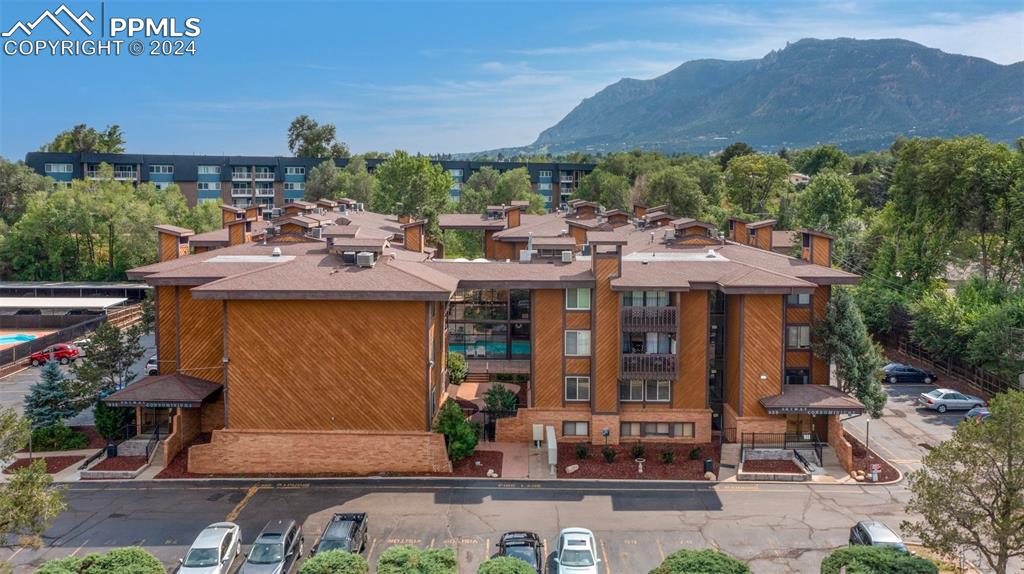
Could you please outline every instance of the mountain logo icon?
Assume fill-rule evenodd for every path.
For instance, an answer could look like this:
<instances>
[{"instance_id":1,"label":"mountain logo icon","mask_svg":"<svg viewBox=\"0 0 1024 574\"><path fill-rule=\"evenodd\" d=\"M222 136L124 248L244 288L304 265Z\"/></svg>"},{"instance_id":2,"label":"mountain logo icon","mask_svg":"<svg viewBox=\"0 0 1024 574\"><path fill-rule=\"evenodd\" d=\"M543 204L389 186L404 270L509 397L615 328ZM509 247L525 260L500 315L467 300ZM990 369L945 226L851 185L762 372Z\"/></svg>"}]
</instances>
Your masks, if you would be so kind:
<instances>
[{"instance_id":1,"label":"mountain logo icon","mask_svg":"<svg viewBox=\"0 0 1024 574\"><path fill-rule=\"evenodd\" d=\"M32 22L27 23L20 21L16 22L7 32L0 32L0 37L9 37L20 31L27 36L31 36L36 27L48 20L58 27L66 36L70 36L72 33L68 26L61 22L60 15L66 16L86 34L92 36L90 28L85 25L84 21L93 22L95 19L89 11L84 11L80 16L76 16L65 4L61 4L60 7L53 11L47 10Z\"/></svg>"}]
</instances>

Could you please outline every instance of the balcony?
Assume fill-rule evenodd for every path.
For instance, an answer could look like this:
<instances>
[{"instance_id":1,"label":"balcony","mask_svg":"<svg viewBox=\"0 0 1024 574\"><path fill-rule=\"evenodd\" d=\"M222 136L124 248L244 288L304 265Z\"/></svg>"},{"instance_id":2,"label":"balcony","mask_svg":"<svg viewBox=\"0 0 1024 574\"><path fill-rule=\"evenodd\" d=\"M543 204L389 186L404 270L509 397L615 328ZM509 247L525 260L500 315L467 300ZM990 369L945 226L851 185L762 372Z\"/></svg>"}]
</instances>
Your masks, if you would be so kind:
<instances>
[{"instance_id":1,"label":"balcony","mask_svg":"<svg viewBox=\"0 0 1024 574\"><path fill-rule=\"evenodd\" d=\"M560 183L565 184L572 184L574 181L572 177L570 176L561 176L560 181Z\"/></svg>"},{"instance_id":2,"label":"balcony","mask_svg":"<svg viewBox=\"0 0 1024 574\"><path fill-rule=\"evenodd\" d=\"M275 175L273 171L255 171L255 179L258 181L272 181Z\"/></svg>"},{"instance_id":3,"label":"balcony","mask_svg":"<svg viewBox=\"0 0 1024 574\"><path fill-rule=\"evenodd\" d=\"M232 180L251 180L252 178L253 172L249 171L232 171Z\"/></svg>"},{"instance_id":4,"label":"balcony","mask_svg":"<svg viewBox=\"0 0 1024 574\"><path fill-rule=\"evenodd\" d=\"M253 192L253 187L233 187L231 191L232 197L248 197L252 196Z\"/></svg>"},{"instance_id":5,"label":"balcony","mask_svg":"<svg viewBox=\"0 0 1024 574\"><path fill-rule=\"evenodd\" d=\"M98 179L99 175L99 171L97 170L88 170L86 173L86 177L90 179Z\"/></svg>"},{"instance_id":6,"label":"balcony","mask_svg":"<svg viewBox=\"0 0 1024 574\"><path fill-rule=\"evenodd\" d=\"M271 187L255 187L256 196L261 197L274 197L274 189Z\"/></svg>"},{"instance_id":7,"label":"balcony","mask_svg":"<svg viewBox=\"0 0 1024 574\"><path fill-rule=\"evenodd\" d=\"M639 333L650 332L665 332L674 333L678 331L679 319L678 308L674 306L662 306L660 307L624 307L621 312L621 326L623 332Z\"/></svg>"},{"instance_id":8,"label":"balcony","mask_svg":"<svg viewBox=\"0 0 1024 574\"><path fill-rule=\"evenodd\" d=\"M136 180L136 172L133 170L114 170L114 180Z\"/></svg>"},{"instance_id":9,"label":"balcony","mask_svg":"<svg viewBox=\"0 0 1024 574\"><path fill-rule=\"evenodd\" d=\"M622 353L621 358L621 378L626 379L675 379L677 371L677 356L673 354L644 354Z\"/></svg>"}]
</instances>

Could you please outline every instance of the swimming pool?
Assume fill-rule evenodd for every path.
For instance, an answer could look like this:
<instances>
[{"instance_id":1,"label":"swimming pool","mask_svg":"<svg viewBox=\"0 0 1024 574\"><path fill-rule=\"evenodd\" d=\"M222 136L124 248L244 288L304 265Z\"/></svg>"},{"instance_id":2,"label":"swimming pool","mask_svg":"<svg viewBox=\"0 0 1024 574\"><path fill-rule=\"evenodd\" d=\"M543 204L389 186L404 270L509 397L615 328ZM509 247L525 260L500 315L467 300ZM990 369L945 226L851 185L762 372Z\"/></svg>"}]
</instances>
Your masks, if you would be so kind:
<instances>
[{"instance_id":1,"label":"swimming pool","mask_svg":"<svg viewBox=\"0 0 1024 574\"><path fill-rule=\"evenodd\" d=\"M10 335L0 336L0 345L4 344L19 343L31 341L37 338L36 335L22 334L16 334Z\"/></svg>"}]
</instances>

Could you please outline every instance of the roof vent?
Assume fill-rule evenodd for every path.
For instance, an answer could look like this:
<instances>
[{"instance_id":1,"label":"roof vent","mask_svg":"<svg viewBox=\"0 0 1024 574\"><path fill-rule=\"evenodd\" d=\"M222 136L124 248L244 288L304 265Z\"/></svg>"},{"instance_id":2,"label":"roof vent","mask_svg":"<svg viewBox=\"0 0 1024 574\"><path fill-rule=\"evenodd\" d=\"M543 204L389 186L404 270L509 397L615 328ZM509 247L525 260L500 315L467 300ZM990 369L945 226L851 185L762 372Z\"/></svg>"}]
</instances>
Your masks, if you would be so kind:
<instances>
[{"instance_id":1,"label":"roof vent","mask_svg":"<svg viewBox=\"0 0 1024 574\"><path fill-rule=\"evenodd\" d=\"M563 237L568 235L568 233L569 233L567 229L561 229L559 235Z\"/></svg>"},{"instance_id":2,"label":"roof vent","mask_svg":"<svg viewBox=\"0 0 1024 574\"><path fill-rule=\"evenodd\" d=\"M533 249L533 233L531 230L528 234L527 248L525 248L529 251Z\"/></svg>"},{"instance_id":3,"label":"roof vent","mask_svg":"<svg viewBox=\"0 0 1024 574\"><path fill-rule=\"evenodd\" d=\"M650 232L650 243L654 244L653 243L655 242L655 234L654 232Z\"/></svg>"},{"instance_id":4,"label":"roof vent","mask_svg":"<svg viewBox=\"0 0 1024 574\"><path fill-rule=\"evenodd\" d=\"M272 257L280 257L282 254L281 248L279 247L275 247L272 251Z\"/></svg>"},{"instance_id":5,"label":"roof vent","mask_svg":"<svg viewBox=\"0 0 1024 574\"><path fill-rule=\"evenodd\" d=\"M718 256L715 250L713 249L709 249L707 254L705 257L709 259L716 259Z\"/></svg>"}]
</instances>

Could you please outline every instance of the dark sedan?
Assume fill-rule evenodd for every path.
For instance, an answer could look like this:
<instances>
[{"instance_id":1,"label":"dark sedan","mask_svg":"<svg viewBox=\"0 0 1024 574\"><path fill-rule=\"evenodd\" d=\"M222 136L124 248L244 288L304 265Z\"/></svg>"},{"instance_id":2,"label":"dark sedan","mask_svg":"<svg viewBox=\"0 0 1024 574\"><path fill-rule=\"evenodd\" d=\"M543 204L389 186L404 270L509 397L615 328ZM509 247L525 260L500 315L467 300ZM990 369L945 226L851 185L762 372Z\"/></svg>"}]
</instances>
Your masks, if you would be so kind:
<instances>
[{"instance_id":1,"label":"dark sedan","mask_svg":"<svg viewBox=\"0 0 1024 574\"><path fill-rule=\"evenodd\" d=\"M505 556L514 558L524 561L539 574L543 574L544 554L543 545L538 535L532 532L509 532L502 535L498 543L498 556Z\"/></svg>"},{"instance_id":2,"label":"dark sedan","mask_svg":"<svg viewBox=\"0 0 1024 574\"><path fill-rule=\"evenodd\" d=\"M930 384L937 380L937 376L933 372L910 365L898 363L889 363L883 367L884 381L890 383L921 383Z\"/></svg>"}]
</instances>

